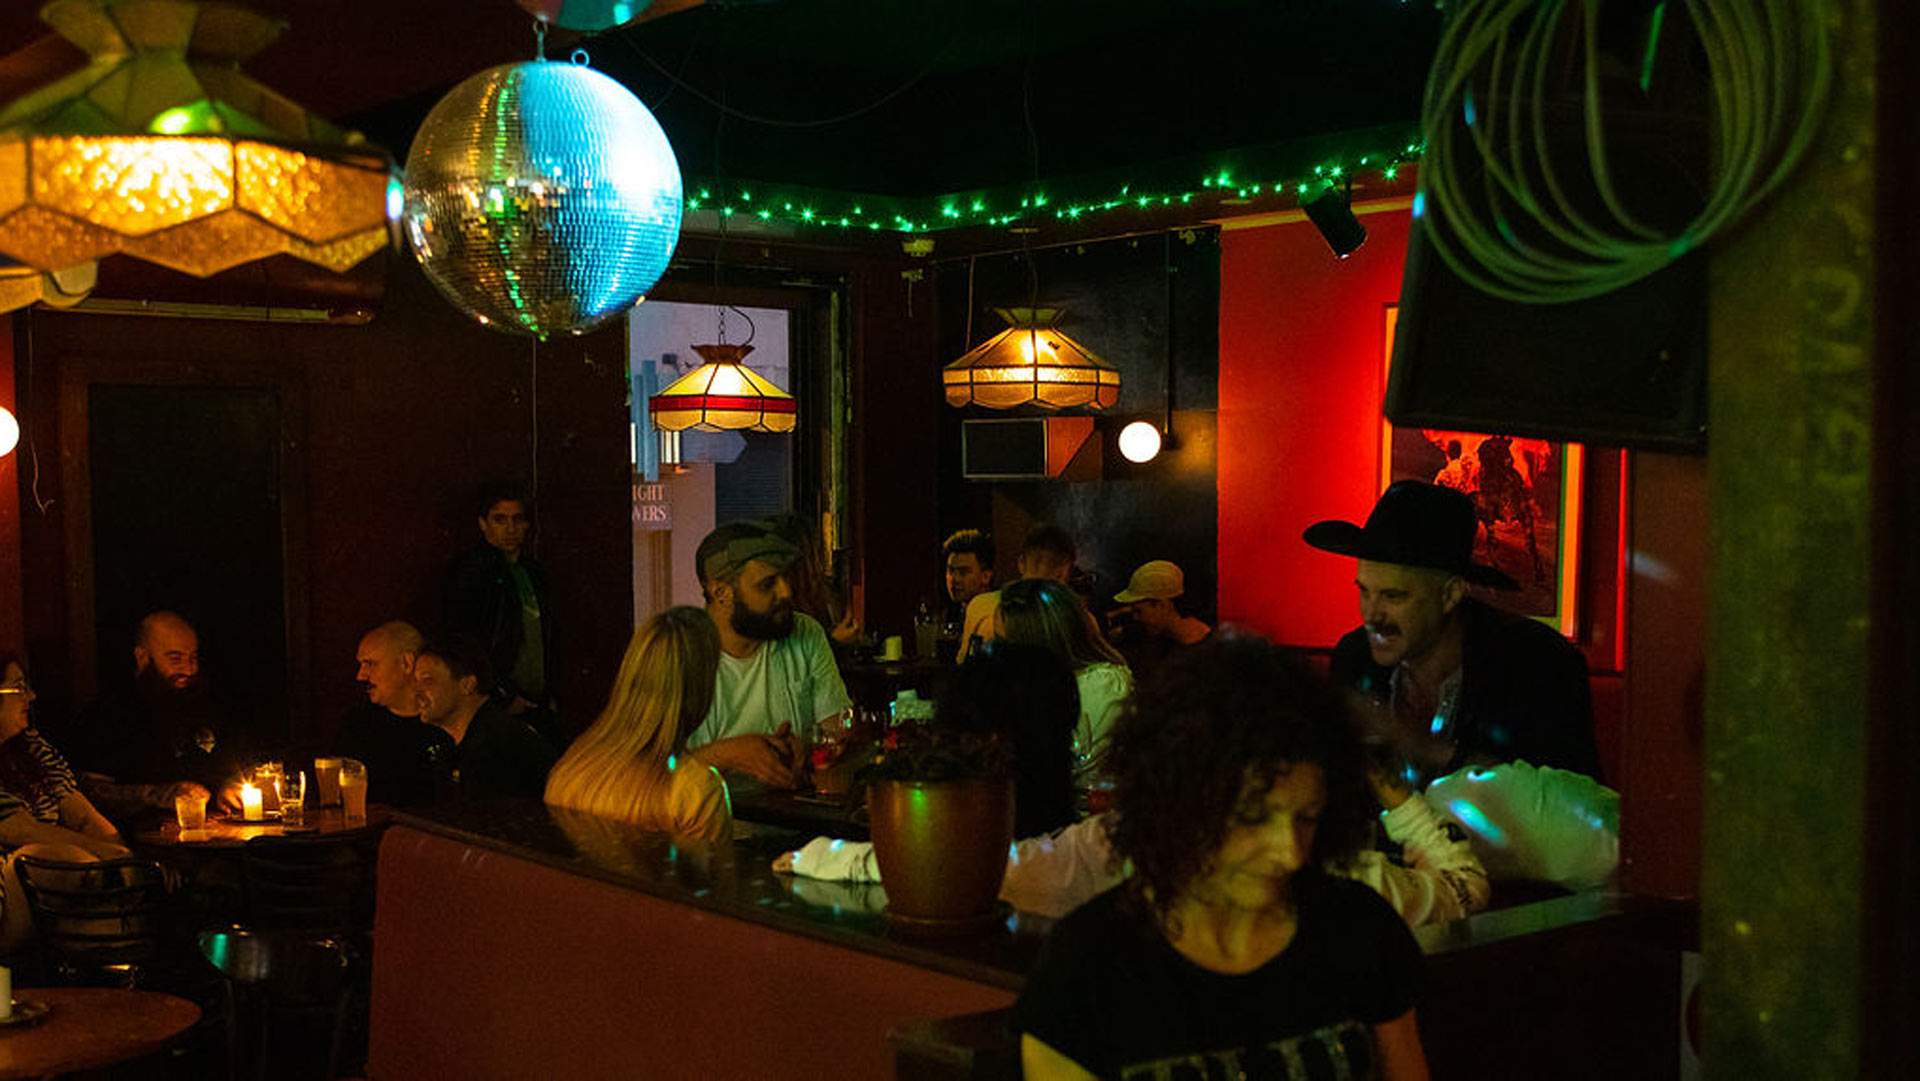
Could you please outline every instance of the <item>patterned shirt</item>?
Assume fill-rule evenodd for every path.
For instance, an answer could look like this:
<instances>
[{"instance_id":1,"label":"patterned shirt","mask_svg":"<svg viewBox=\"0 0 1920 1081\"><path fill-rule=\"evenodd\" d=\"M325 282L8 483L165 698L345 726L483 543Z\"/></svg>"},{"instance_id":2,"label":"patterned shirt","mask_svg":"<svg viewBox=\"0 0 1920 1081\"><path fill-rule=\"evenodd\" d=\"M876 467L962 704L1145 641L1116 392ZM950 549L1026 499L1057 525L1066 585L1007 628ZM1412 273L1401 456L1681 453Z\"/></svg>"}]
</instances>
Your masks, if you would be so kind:
<instances>
[{"instance_id":1,"label":"patterned shirt","mask_svg":"<svg viewBox=\"0 0 1920 1081\"><path fill-rule=\"evenodd\" d=\"M0 747L0 820L24 809L40 822L59 824L61 802L77 789L75 775L64 757L47 742L36 729L28 727L8 746Z\"/></svg>"}]
</instances>

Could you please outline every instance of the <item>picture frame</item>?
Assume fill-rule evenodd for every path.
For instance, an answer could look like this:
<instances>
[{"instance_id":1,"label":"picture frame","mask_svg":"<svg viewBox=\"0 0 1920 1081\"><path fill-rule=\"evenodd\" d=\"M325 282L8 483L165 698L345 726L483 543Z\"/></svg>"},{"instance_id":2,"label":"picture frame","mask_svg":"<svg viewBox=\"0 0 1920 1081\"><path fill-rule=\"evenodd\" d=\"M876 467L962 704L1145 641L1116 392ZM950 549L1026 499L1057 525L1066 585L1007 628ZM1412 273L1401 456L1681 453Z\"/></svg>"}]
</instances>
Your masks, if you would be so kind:
<instances>
[{"instance_id":1,"label":"picture frame","mask_svg":"<svg viewBox=\"0 0 1920 1081\"><path fill-rule=\"evenodd\" d=\"M1411 479L1455 487L1473 499L1478 520L1474 561L1497 567L1521 585L1517 591L1474 587L1474 595L1498 608L1541 620L1571 639L1579 639L1580 558L1586 450L1582 444L1503 434L1397 428L1382 415L1379 451L1379 490L1399 480ZM1385 305L1382 378L1383 392L1391 361L1399 305Z\"/></svg>"}]
</instances>

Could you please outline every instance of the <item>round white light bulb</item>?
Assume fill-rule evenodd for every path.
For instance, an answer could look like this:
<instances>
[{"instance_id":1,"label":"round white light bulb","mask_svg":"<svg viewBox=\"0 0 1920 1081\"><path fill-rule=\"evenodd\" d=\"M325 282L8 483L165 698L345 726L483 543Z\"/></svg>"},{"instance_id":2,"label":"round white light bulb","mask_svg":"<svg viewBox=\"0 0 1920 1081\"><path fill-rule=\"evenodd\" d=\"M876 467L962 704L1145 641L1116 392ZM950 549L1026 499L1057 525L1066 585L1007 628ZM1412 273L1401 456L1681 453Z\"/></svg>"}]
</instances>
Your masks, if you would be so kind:
<instances>
[{"instance_id":1,"label":"round white light bulb","mask_svg":"<svg viewBox=\"0 0 1920 1081\"><path fill-rule=\"evenodd\" d=\"M1162 448L1162 435L1154 424L1144 421L1136 421L1126 425L1119 434L1118 445L1121 453L1127 460L1137 463L1143 463L1153 460Z\"/></svg>"},{"instance_id":2,"label":"round white light bulb","mask_svg":"<svg viewBox=\"0 0 1920 1081\"><path fill-rule=\"evenodd\" d=\"M15 449L19 440L20 430L16 419L12 413L4 407L0 407L0 457L4 457Z\"/></svg>"}]
</instances>

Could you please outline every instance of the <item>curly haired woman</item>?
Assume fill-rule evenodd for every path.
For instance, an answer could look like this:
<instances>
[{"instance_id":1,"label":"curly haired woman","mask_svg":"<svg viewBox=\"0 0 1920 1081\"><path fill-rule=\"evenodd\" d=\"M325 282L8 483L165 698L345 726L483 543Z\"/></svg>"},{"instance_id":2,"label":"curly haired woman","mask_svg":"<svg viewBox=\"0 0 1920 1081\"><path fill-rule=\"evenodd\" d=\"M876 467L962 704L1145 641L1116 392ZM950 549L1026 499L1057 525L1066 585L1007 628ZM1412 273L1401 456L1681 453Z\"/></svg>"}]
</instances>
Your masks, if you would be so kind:
<instances>
[{"instance_id":1,"label":"curly haired woman","mask_svg":"<svg viewBox=\"0 0 1920 1081\"><path fill-rule=\"evenodd\" d=\"M1195 1068L1204 1076L1277 1076L1420 1081L1428 1076L1413 1011L1423 959L1405 924L1377 892L1328 870L1350 861L1367 841L1374 807L1360 744L1326 687L1270 643L1252 637L1229 637L1199 646L1173 661L1118 720L1109 744L1107 767L1117 783L1110 832L1115 852L1135 868L1131 879L1074 911L1054 929L1015 1009L1025 1076L1030 1079L1151 1077Z\"/></svg>"}]
</instances>

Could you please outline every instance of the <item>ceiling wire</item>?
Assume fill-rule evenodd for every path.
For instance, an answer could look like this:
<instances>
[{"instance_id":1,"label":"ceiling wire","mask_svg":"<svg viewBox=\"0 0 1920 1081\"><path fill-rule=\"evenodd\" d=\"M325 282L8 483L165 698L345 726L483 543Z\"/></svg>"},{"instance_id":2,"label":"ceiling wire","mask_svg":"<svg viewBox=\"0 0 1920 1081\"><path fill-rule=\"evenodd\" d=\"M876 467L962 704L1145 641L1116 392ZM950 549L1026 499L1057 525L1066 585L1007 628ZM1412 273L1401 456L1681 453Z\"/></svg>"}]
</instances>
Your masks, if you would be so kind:
<instances>
[{"instance_id":1,"label":"ceiling wire","mask_svg":"<svg viewBox=\"0 0 1920 1081\"><path fill-rule=\"evenodd\" d=\"M17 402L23 399L28 407L21 411L27 419L22 426L25 430L32 470L30 492L38 512L44 517L53 505L54 501L43 498L40 494L40 462L33 428L35 383L34 378L35 349L33 311L29 308L22 313L26 336L27 363L26 368L26 388L23 396L17 396Z\"/></svg>"},{"instance_id":2,"label":"ceiling wire","mask_svg":"<svg viewBox=\"0 0 1920 1081\"><path fill-rule=\"evenodd\" d=\"M1035 23L1030 13L1027 23L1027 46L1022 68L1021 89L1023 122L1028 144L1031 187L1029 197L1037 197L1040 183L1040 158L1037 132L1032 113L1031 77L1035 50ZM1029 242L1030 231L1022 229L1020 233L1021 247L1029 278L1029 307L1037 310L1039 288L1037 268Z\"/></svg>"},{"instance_id":3,"label":"ceiling wire","mask_svg":"<svg viewBox=\"0 0 1920 1081\"><path fill-rule=\"evenodd\" d=\"M954 31L958 22L957 17L940 36L944 43L923 68L899 85L869 103L837 115L815 119L793 120L762 116L729 106L722 98L717 99L682 78L693 50L692 45L683 59L680 72L673 72L640 47L628 35L616 35L633 53L669 82L671 88L683 90L725 115L748 122L775 128L808 129L832 126L856 119L878 109L912 88L939 67L952 51L959 37ZM660 98L661 104L672 93Z\"/></svg>"}]
</instances>

